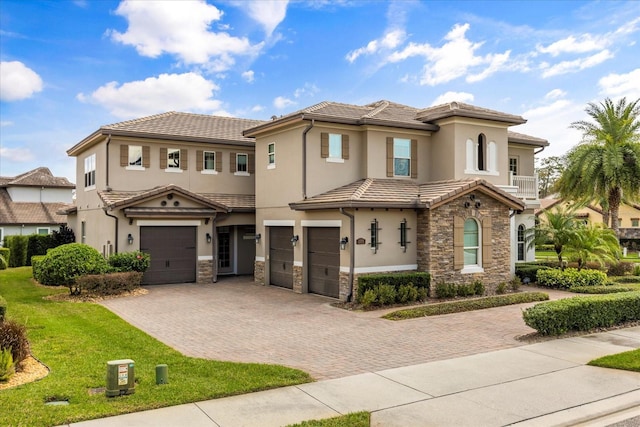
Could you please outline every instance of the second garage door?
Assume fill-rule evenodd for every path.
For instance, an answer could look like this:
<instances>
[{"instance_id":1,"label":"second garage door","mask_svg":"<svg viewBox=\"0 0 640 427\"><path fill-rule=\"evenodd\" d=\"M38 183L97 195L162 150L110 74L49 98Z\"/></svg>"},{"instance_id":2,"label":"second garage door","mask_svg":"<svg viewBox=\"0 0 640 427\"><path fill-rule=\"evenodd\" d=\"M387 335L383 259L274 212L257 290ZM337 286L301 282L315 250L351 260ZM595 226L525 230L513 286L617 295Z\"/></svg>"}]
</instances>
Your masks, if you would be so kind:
<instances>
[{"instance_id":1,"label":"second garage door","mask_svg":"<svg viewBox=\"0 0 640 427\"><path fill-rule=\"evenodd\" d=\"M140 228L140 250L150 254L151 261L150 266L143 276L143 284L162 284L196 282L197 255L196 250L196 227L178 227L150 226Z\"/></svg>"},{"instance_id":2,"label":"second garage door","mask_svg":"<svg viewBox=\"0 0 640 427\"><path fill-rule=\"evenodd\" d=\"M340 263L339 244L340 239L339 228L326 228L322 227L318 228L308 228L307 237L307 241L308 253L307 257L308 273L308 286L309 292L331 297L335 298L339 298L339 267Z\"/></svg>"},{"instance_id":3,"label":"second garage door","mask_svg":"<svg viewBox=\"0 0 640 427\"><path fill-rule=\"evenodd\" d=\"M293 232L293 227L270 227L269 230L270 284L291 289L293 288L293 249L291 239Z\"/></svg>"}]
</instances>

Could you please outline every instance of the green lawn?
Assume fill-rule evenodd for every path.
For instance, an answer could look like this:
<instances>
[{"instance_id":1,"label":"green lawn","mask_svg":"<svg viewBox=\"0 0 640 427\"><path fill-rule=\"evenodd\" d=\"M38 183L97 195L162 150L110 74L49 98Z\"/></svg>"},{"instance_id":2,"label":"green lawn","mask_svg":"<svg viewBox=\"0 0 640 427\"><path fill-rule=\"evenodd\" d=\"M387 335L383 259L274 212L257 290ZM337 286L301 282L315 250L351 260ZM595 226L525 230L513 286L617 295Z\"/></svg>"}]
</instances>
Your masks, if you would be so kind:
<instances>
[{"instance_id":1,"label":"green lawn","mask_svg":"<svg viewBox=\"0 0 640 427\"><path fill-rule=\"evenodd\" d=\"M26 325L33 355L52 369L47 377L39 381L0 391L0 426L39 426L56 425L238 394L308 382L312 380L308 374L298 370L272 365L231 363L186 357L130 325L100 305L88 303L56 302L42 299L47 295L69 291L41 287L31 283L31 268L18 268L0 271L0 294L8 301L7 318L16 320ZM105 386L106 362L120 359L134 359L137 384L135 394L113 398L106 398L103 392L92 395L91 390ZM155 366L159 364L168 364L169 385L155 385ZM44 403L50 400L69 400L69 406L48 406ZM171 311L171 302L167 300L167 309Z\"/></svg>"},{"instance_id":2,"label":"green lawn","mask_svg":"<svg viewBox=\"0 0 640 427\"><path fill-rule=\"evenodd\" d=\"M617 369L627 370L640 372L640 349L638 349L607 356L590 361L588 365Z\"/></svg>"}]
</instances>

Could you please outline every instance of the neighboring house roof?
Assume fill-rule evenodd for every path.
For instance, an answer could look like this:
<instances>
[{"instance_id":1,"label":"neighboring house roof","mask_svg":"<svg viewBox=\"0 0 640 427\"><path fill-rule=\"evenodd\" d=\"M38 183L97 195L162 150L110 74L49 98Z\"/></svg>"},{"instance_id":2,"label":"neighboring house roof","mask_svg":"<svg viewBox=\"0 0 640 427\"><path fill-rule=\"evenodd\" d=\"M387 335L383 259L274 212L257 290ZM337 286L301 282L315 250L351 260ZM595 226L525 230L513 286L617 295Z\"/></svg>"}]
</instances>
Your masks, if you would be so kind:
<instances>
[{"instance_id":1,"label":"neighboring house roof","mask_svg":"<svg viewBox=\"0 0 640 427\"><path fill-rule=\"evenodd\" d=\"M67 151L68 155L75 155L95 143L99 137L108 135L197 142L214 143L223 143L239 145L254 145L253 139L243 136L243 130L264 123L265 121L198 114L171 111L164 113L127 121L102 126L96 131Z\"/></svg>"},{"instance_id":2,"label":"neighboring house roof","mask_svg":"<svg viewBox=\"0 0 640 427\"><path fill-rule=\"evenodd\" d=\"M70 205L63 203L48 203L26 202L13 202L6 189L7 188L0 188L0 225L58 225L67 223L66 216L56 213Z\"/></svg>"},{"instance_id":3,"label":"neighboring house roof","mask_svg":"<svg viewBox=\"0 0 640 427\"><path fill-rule=\"evenodd\" d=\"M0 187L21 186L55 188L75 188L75 185L69 181L64 177L55 177L47 167L39 167L38 168L14 177L0 177Z\"/></svg>"},{"instance_id":4,"label":"neighboring house roof","mask_svg":"<svg viewBox=\"0 0 640 427\"><path fill-rule=\"evenodd\" d=\"M454 102L424 109L417 108L384 100L362 106L325 101L280 117L274 116L272 121L263 123L247 129L243 132L245 136L254 136L262 131L278 127L294 121L307 120L314 120L322 122L358 125L377 125L431 131L436 131L440 128L435 121L450 117L462 117L482 119L496 121L513 125L522 124L526 122L522 117L458 102ZM547 140L509 131L509 142L538 146L545 146L549 145Z\"/></svg>"},{"instance_id":5,"label":"neighboring house roof","mask_svg":"<svg viewBox=\"0 0 640 427\"><path fill-rule=\"evenodd\" d=\"M255 195L220 194L212 193L202 194L194 193L176 185L172 184L146 190L134 191L98 191L98 195L109 209L129 209L133 213L140 213L139 209L145 209L146 212L157 214L166 213L181 213L196 212L190 208L179 208L170 206L154 208L135 208L135 206L147 200L164 196L173 193L178 194L202 204L204 206L225 212L253 212L255 209Z\"/></svg>"},{"instance_id":6,"label":"neighboring house roof","mask_svg":"<svg viewBox=\"0 0 640 427\"><path fill-rule=\"evenodd\" d=\"M295 210L309 210L351 207L409 208L423 208L430 209L435 208L453 199L477 190L499 200L513 209L521 210L525 207L522 201L482 179L440 181L421 184L406 180L390 179L378 179L366 178L295 203L290 203L290 207Z\"/></svg>"}]
</instances>

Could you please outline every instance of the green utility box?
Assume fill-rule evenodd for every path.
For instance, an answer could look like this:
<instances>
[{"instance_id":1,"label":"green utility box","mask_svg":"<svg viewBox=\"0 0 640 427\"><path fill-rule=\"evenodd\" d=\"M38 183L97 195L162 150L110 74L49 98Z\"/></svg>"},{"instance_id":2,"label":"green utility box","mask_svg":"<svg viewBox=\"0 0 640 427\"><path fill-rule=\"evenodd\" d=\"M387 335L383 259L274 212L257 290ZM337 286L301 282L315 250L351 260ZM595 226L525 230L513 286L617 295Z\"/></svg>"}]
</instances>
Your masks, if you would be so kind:
<instances>
[{"instance_id":1,"label":"green utility box","mask_svg":"<svg viewBox=\"0 0 640 427\"><path fill-rule=\"evenodd\" d=\"M107 361L106 390L106 396L109 397L132 394L135 392L134 361L130 359L125 359L121 360Z\"/></svg>"},{"instance_id":2,"label":"green utility box","mask_svg":"<svg viewBox=\"0 0 640 427\"><path fill-rule=\"evenodd\" d=\"M168 366L165 364L160 364L156 366L156 383L157 385L168 384Z\"/></svg>"}]
</instances>

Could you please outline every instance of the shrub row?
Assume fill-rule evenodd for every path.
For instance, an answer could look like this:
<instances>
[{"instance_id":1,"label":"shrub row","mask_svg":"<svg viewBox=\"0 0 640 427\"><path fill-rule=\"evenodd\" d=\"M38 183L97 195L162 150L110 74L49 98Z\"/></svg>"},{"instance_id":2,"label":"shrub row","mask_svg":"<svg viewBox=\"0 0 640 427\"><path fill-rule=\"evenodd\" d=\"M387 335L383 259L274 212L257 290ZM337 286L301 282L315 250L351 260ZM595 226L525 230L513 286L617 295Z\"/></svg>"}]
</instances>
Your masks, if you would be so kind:
<instances>
[{"instance_id":1,"label":"shrub row","mask_svg":"<svg viewBox=\"0 0 640 427\"><path fill-rule=\"evenodd\" d=\"M631 262L625 261L620 261L619 263L608 265L607 276L623 276L631 274L633 272L635 263Z\"/></svg>"},{"instance_id":2,"label":"shrub row","mask_svg":"<svg viewBox=\"0 0 640 427\"><path fill-rule=\"evenodd\" d=\"M559 335L571 331L586 331L594 328L609 327L631 321L640 320L640 291L570 298L538 304L525 310L523 316L525 323L543 335Z\"/></svg>"},{"instance_id":3,"label":"shrub row","mask_svg":"<svg viewBox=\"0 0 640 427\"><path fill-rule=\"evenodd\" d=\"M79 243L73 243L61 246L49 250L48 254L41 259L36 259L36 267L33 272L35 279L43 285L67 285L72 293L77 293L78 289L75 286L76 278L83 275L106 273L109 268L107 262L98 251L87 245Z\"/></svg>"},{"instance_id":4,"label":"shrub row","mask_svg":"<svg viewBox=\"0 0 640 427\"><path fill-rule=\"evenodd\" d=\"M423 287L419 288L412 284L402 284L396 289L395 285L387 284L379 284L372 288L366 290L364 294L359 301L365 309L375 306L384 306L399 303L407 303L417 301L426 301L428 294L427 288Z\"/></svg>"},{"instance_id":5,"label":"shrub row","mask_svg":"<svg viewBox=\"0 0 640 427\"><path fill-rule=\"evenodd\" d=\"M130 252L116 253L108 257L108 263L115 272L130 272L128 271L143 272L149 268L150 262L150 255L139 251Z\"/></svg>"},{"instance_id":6,"label":"shrub row","mask_svg":"<svg viewBox=\"0 0 640 427\"><path fill-rule=\"evenodd\" d=\"M458 284L441 282L435 285L435 294L436 298L444 298L463 297L479 295L484 295L485 291L485 288L482 282L477 280L469 284Z\"/></svg>"},{"instance_id":7,"label":"shrub row","mask_svg":"<svg viewBox=\"0 0 640 427\"><path fill-rule=\"evenodd\" d=\"M4 240L4 246L10 250L10 254L8 262L10 268L18 267L26 265L27 252L27 248L29 236L15 235L6 236Z\"/></svg>"},{"instance_id":8,"label":"shrub row","mask_svg":"<svg viewBox=\"0 0 640 427\"><path fill-rule=\"evenodd\" d=\"M569 288L569 291L574 293L593 294L607 294L614 293L627 292L636 290L635 288L619 286L603 285L599 286L573 286Z\"/></svg>"},{"instance_id":9,"label":"shrub row","mask_svg":"<svg viewBox=\"0 0 640 427\"><path fill-rule=\"evenodd\" d=\"M636 275L635 275L630 276L612 277L611 276L610 280L616 283L640 283L640 276Z\"/></svg>"},{"instance_id":10,"label":"shrub row","mask_svg":"<svg viewBox=\"0 0 640 427\"><path fill-rule=\"evenodd\" d=\"M356 302L360 302L367 290L373 289L377 286L382 285L390 285L397 291L401 285L412 285L419 289L421 288L425 288L428 295L430 284L430 274L425 272L410 272L412 273L389 274L375 274L358 277L358 285Z\"/></svg>"},{"instance_id":11,"label":"shrub row","mask_svg":"<svg viewBox=\"0 0 640 427\"><path fill-rule=\"evenodd\" d=\"M461 312L524 303L549 300L548 294L540 292L524 292L508 295L492 296L483 298L446 302L426 305L421 307L396 311L382 317L392 320L399 320Z\"/></svg>"},{"instance_id":12,"label":"shrub row","mask_svg":"<svg viewBox=\"0 0 640 427\"><path fill-rule=\"evenodd\" d=\"M17 371L20 371L22 361L29 355L29 343L27 339L26 328L25 326L12 320L6 320L0 323L0 351L10 349L13 361Z\"/></svg>"},{"instance_id":13,"label":"shrub row","mask_svg":"<svg viewBox=\"0 0 640 427\"><path fill-rule=\"evenodd\" d=\"M124 291L131 291L139 287L142 279L143 273L135 271L119 272L94 275L87 275L81 276L76 279L76 286L79 291L85 291L97 295L113 295L118 294Z\"/></svg>"},{"instance_id":14,"label":"shrub row","mask_svg":"<svg viewBox=\"0 0 640 427\"><path fill-rule=\"evenodd\" d=\"M537 271L537 281L538 285L552 288L567 289L573 286L599 286L607 283L607 277L604 272L597 270L579 270L572 268L568 268L563 271L558 269L546 269Z\"/></svg>"}]
</instances>

